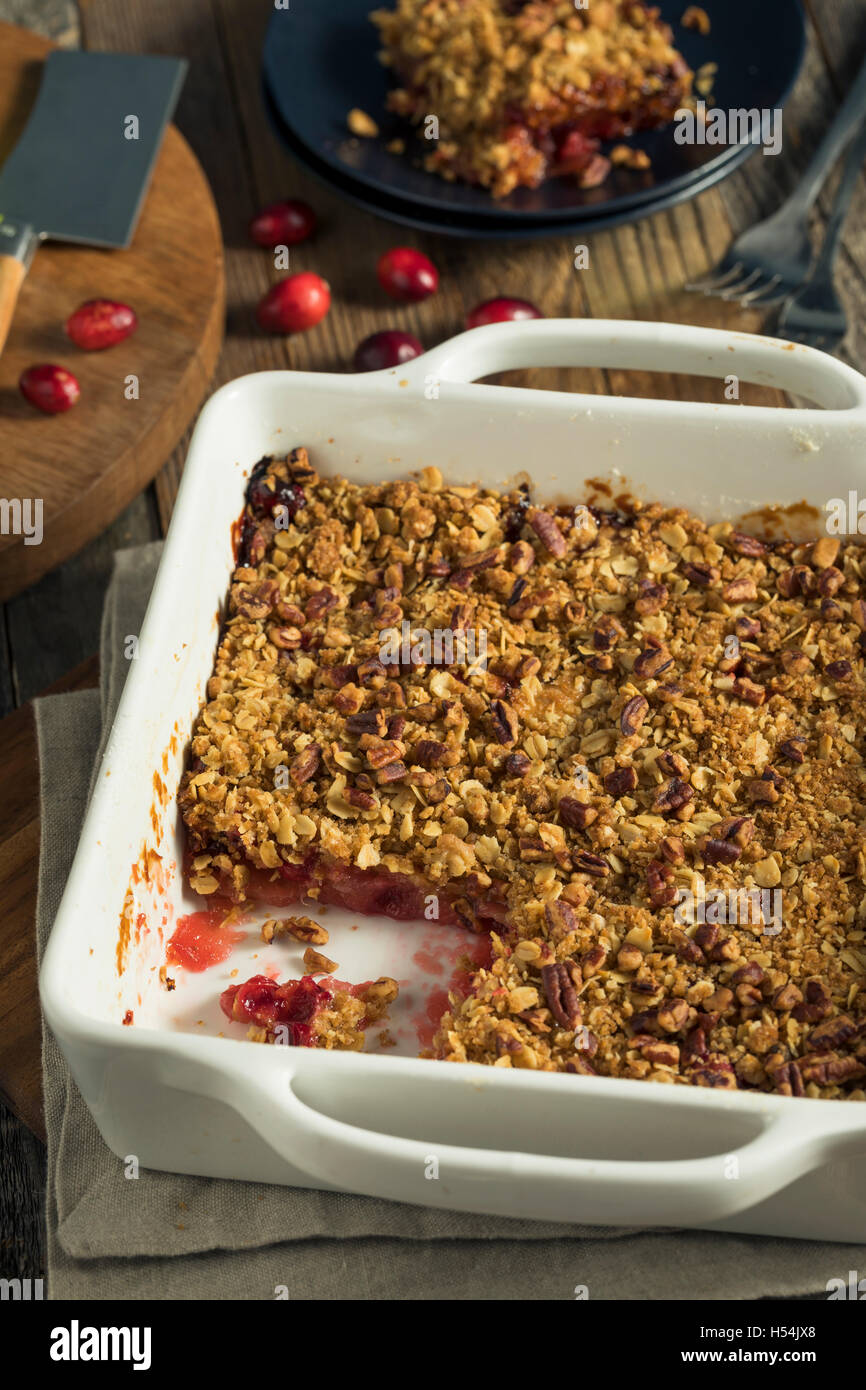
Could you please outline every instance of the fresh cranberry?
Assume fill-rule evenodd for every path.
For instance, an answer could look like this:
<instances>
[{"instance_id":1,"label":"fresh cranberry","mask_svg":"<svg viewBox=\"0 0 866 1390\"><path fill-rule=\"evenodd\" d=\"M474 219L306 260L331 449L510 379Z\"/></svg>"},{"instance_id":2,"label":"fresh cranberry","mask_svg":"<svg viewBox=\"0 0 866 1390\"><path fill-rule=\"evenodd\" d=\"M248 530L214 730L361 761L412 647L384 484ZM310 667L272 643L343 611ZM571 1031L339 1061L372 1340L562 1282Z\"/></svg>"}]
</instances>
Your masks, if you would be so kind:
<instances>
[{"instance_id":1,"label":"fresh cranberry","mask_svg":"<svg viewBox=\"0 0 866 1390\"><path fill-rule=\"evenodd\" d=\"M299 200L288 200L269 205L253 218L249 225L250 236L259 245L270 248L280 245L295 245L307 239L316 230L317 220L314 211L307 203Z\"/></svg>"},{"instance_id":2,"label":"fresh cranberry","mask_svg":"<svg viewBox=\"0 0 866 1390\"><path fill-rule=\"evenodd\" d=\"M419 302L434 294L438 287L439 277L437 269L426 255L411 247L396 247L383 254L378 263L377 274L381 287L394 299L403 302Z\"/></svg>"},{"instance_id":3,"label":"fresh cranberry","mask_svg":"<svg viewBox=\"0 0 866 1390\"><path fill-rule=\"evenodd\" d=\"M85 350L102 350L117 344L132 334L138 326L137 314L128 305L106 299L94 299L82 303L66 322L65 329L68 336L76 346Z\"/></svg>"},{"instance_id":4,"label":"fresh cranberry","mask_svg":"<svg viewBox=\"0 0 866 1390\"><path fill-rule=\"evenodd\" d=\"M271 288L258 305L257 316L260 326L267 331L275 333L294 333L308 330L321 321L327 313L331 304L330 288L327 282L313 272L303 272L290 276Z\"/></svg>"},{"instance_id":5,"label":"fresh cranberry","mask_svg":"<svg viewBox=\"0 0 866 1390\"><path fill-rule=\"evenodd\" d=\"M373 334L362 341L358 346L354 355L354 368L356 372L372 371L398 366L415 358L423 353L424 349L419 340L411 333L399 330L385 330Z\"/></svg>"},{"instance_id":6,"label":"fresh cranberry","mask_svg":"<svg viewBox=\"0 0 866 1390\"><path fill-rule=\"evenodd\" d=\"M466 323L468 329L499 322L528 320L545 317L530 301L506 297L495 297L476 306L467 316Z\"/></svg>"},{"instance_id":7,"label":"fresh cranberry","mask_svg":"<svg viewBox=\"0 0 866 1390\"><path fill-rule=\"evenodd\" d=\"M51 364L40 364L26 369L20 377L19 386L22 393L31 404L45 413L52 414L62 413L76 404L80 395L79 383L72 373L60 366Z\"/></svg>"}]
</instances>

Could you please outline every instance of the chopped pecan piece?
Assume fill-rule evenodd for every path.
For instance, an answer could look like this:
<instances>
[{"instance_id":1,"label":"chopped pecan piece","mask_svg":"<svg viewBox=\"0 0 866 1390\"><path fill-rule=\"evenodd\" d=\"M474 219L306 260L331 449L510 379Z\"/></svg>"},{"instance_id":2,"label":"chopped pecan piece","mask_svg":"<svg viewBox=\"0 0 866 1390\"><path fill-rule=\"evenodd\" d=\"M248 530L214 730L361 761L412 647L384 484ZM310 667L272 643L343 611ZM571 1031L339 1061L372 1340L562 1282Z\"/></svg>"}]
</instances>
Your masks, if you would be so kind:
<instances>
[{"instance_id":1,"label":"chopped pecan piece","mask_svg":"<svg viewBox=\"0 0 866 1390\"><path fill-rule=\"evenodd\" d=\"M825 1086L830 1085L839 1085L845 1082L863 1077L866 1073L866 1067L853 1056L841 1056L831 1053L822 1053L802 1057L798 1064L804 1082Z\"/></svg>"},{"instance_id":2,"label":"chopped pecan piece","mask_svg":"<svg viewBox=\"0 0 866 1390\"><path fill-rule=\"evenodd\" d=\"M758 596L757 587L753 578L749 576L741 576L725 585L722 590L722 597L726 602L734 604L756 600Z\"/></svg>"},{"instance_id":3,"label":"chopped pecan piece","mask_svg":"<svg viewBox=\"0 0 866 1390\"><path fill-rule=\"evenodd\" d=\"M607 950L598 943L583 954L580 961L581 972L584 979L591 978L604 968L607 958Z\"/></svg>"},{"instance_id":4,"label":"chopped pecan piece","mask_svg":"<svg viewBox=\"0 0 866 1390\"><path fill-rule=\"evenodd\" d=\"M849 660L838 660L830 663L824 668L825 673L833 682L840 682L848 680L854 671Z\"/></svg>"},{"instance_id":5,"label":"chopped pecan piece","mask_svg":"<svg viewBox=\"0 0 866 1390\"><path fill-rule=\"evenodd\" d=\"M732 841L744 849L753 839L755 832L755 822L751 818L739 816L726 819L718 823L715 829L715 835L719 838Z\"/></svg>"},{"instance_id":6,"label":"chopped pecan piece","mask_svg":"<svg viewBox=\"0 0 866 1390\"><path fill-rule=\"evenodd\" d=\"M315 950L312 946L308 946L303 955L304 965L308 974L329 974L337 970L338 964L323 954Z\"/></svg>"},{"instance_id":7,"label":"chopped pecan piece","mask_svg":"<svg viewBox=\"0 0 866 1390\"><path fill-rule=\"evenodd\" d=\"M682 1031L689 1019L691 1011L685 999L677 998L670 998L658 1006L657 1021L662 1030L669 1033L674 1033Z\"/></svg>"},{"instance_id":8,"label":"chopped pecan piece","mask_svg":"<svg viewBox=\"0 0 866 1390\"><path fill-rule=\"evenodd\" d=\"M790 761L801 765L805 759L805 749L807 745L807 740L799 736L795 736L778 745L780 754Z\"/></svg>"},{"instance_id":9,"label":"chopped pecan piece","mask_svg":"<svg viewBox=\"0 0 866 1390\"><path fill-rule=\"evenodd\" d=\"M728 1061L707 1059L700 1065L695 1067L688 1075L693 1084L704 1087L733 1090L738 1088L737 1079L732 1065Z\"/></svg>"},{"instance_id":10,"label":"chopped pecan piece","mask_svg":"<svg viewBox=\"0 0 866 1390\"><path fill-rule=\"evenodd\" d=\"M810 977L803 984L803 1002L796 1005L793 1010L793 1015L798 1021L816 1023L825 1018L832 1008L832 997L824 981L818 977Z\"/></svg>"},{"instance_id":11,"label":"chopped pecan piece","mask_svg":"<svg viewBox=\"0 0 866 1390\"><path fill-rule=\"evenodd\" d=\"M654 908L670 906L676 901L677 893L673 870L670 865L659 860L652 860L648 865L646 873L647 891L650 902Z\"/></svg>"},{"instance_id":12,"label":"chopped pecan piece","mask_svg":"<svg viewBox=\"0 0 866 1390\"><path fill-rule=\"evenodd\" d=\"M363 735L360 741L360 749L364 752L366 760L369 766L376 770L403 759L405 751L405 745L399 740L379 740L369 735Z\"/></svg>"},{"instance_id":13,"label":"chopped pecan piece","mask_svg":"<svg viewBox=\"0 0 866 1390\"><path fill-rule=\"evenodd\" d=\"M345 722L348 733L360 735L367 733L383 737L387 731L387 718L381 709L363 711L349 716Z\"/></svg>"},{"instance_id":14,"label":"chopped pecan piece","mask_svg":"<svg viewBox=\"0 0 866 1390\"><path fill-rule=\"evenodd\" d=\"M580 1025L581 1015L578 993L582 983L579 968L574 960L544 966L541 971L542 985L548 1005L556 1021L564 1028L571 1030L575 1029Z\"/></svg>"},{"instance_id":15,"label":"chopped pecan piece","mask_svg":"<svg viewBox=\"0 0 866 1390\"><path fill-rule=\"evenodd\" d=\"M298 941L315 945L323 945L328 943L329 935L326 929L309 917L303 916L292 916L282 919L269 919L264 922L261 929L262 940L269 944L282 935L289 935Z\"/></svg>"},{"instance_id":16,"label":"chopped pecan piece","mask_svg":"<svg viewBox=\"0 0 866 1390\"><path fill-rule=\"evenodd\" d=\"M751 779L746 785L745 790L747 799L753 804L758 803L773 804L779 800L779 792L771 779L767 778Z\"/></svg>"},{"instance_id":17,"label":"chopped pecan piece","mask_svg":"<svg viewBox=\"0 0 866 1390\"><path fill-rule=\"evenodd\" d=\"M656 764L659 770L673 777L685 779L689 772L689 766L685 759L679 754L671 750L665 750L656 757Z\"/></svg>"},{"instance_id":18,"label":"chopped pecan piece","mask_svg":"<svg viewBox=\"0 0 866 1390\"><path fill-rule=\"evenodd\" d=\"M644 696L638 695L629 700L623 708L620 717L620 728L624 736L628 737L636 733L643 723L649 711L649 703Z\"/></svg>"},{"instance_id":19,"label":"chopped pecan piece","mask_svg":"<svg viewBox=\"0 0 866 1390\"><path fill-rule=\"evenodd\" d=\"M818 1024L809 1034L808 1041L810 1048L818 1052L837 1050L846 1044L859 1033L858 1027L850 1016L846 1014L841 1014Z\"/></svg>"},{"instance_id":20,"label":"chopped pecan piece","mask_svg":"<svg viewBox=\"0 0 866 1390\"><path fill-rule=\"evenodd\" d=\"M659 788L655 796L652 806L653 813L663 815L672 814L694 800L694 791L689 785L677 777L672 777Z\"/></svg>"},{"instance_id":21,"label":"chopped pecan piece","mask_svg":"<svg viewBox=\"0 0 866 1390\"><path fill-rule=\"evenodd\" d=\"M381 785L385 785L405 778L408 770L404 762L397 760L378 769L376 776L377 783Z\"/></svg>"},{"instance_id":22,"label":"chopped pecan piece","mask_svg":"<svg viewBox=\"0 0 866 1390\"><path fill-rule=\"evenodd\" d=\"M634 768L629 766L616 769L604 777L604 787L608 794L616 800L634 790L637 785L637 775Z\"/></svg>"},{"instance_id":23,"label":"chopped pecan piece","mask_svg":"<svg viewBox=\"0 0 866 1390\"><path fill-rule=\"evenodd\" d=\"M639 584L638 596L634 604L635 612L643 617L655 615L666 606L669 596L669 591L666 586L648 579L642 579Z\"/></svg>"},{"instance_id":24,"label":"chopped pecan piece","mask_svg":"<svg viewBox=\"0 0 866 1390\"><path fill-rule=\"evenodd\" d=\"M820 572L817 583L819 593L823 596L829 598L833 597L845 583L845 575L833 565Z\"/></svg>"},{"instance_id":25,"label":"chopped pecan piece","mask_svg":"<svg viewBox=\"0 0 866 1390\"><path fill-rule=\"evenodd\" d=\"M738 554L752 558L760 558L767 553L767 546L757 538L737 531L732 531L727 539L730 548Z\"/></svg>"},{"instance_id":26,"label":"chopped pecan piece","mask_svg":"<svg viewBox=\"0 0 866 1390\"><path fill-rule=\"evenodd\" d=\"M428 768L434 768L443 765L448 751L447 744L434 740L422 739L410 747L408 754L408 762Z\"/></svg>"},{"instance_id":27,"label":"chopped pecan piece","mask_svg":"<svg viewBox=\"0 0 866 1390\"><path fill-rule=\"evenodd\" d=\"M613 615L605 615L599 622L593 630L592 637L593 647L600 652L609 652L626 635L624 627Z\"/></svg>"},{"instance_id":28,"label":"chopped pecan piece","mask_svg":"<svg viewBox=\"0 0 866 1390\"><path fill-rule=\"evenodd\" d=\"M508 559L508 566L512 573L518 576L524 575L531 569L535 562L535 553L533 547L526 541L517 541L511 547Z\"/></svg>"},{"instance_id":29,"label":"chopped pecan piece","mask_svg":"<svg viewBox=\"0 0 866 1390\"><path fill-rule=\"evenodd\" d=\"M791 649L781 653L781 664L786 674L796 676L804 674L811 669L812 663L805 653L796 649Z\"/></svg>"},{"instance_id":30,"label":"chopped pecan piece","mask_svg":"<svg viewBox=\"0 0 866 1390\"><path fill-rule=\"evenodd\" d=\"M520 750L507 756L503 765L506 775L510 776L514 776L522 778L526 776L531 766L531 762L528 756Z\"/></svg>"},{"instance_id":31,"label":"chopped pecan piece","mask_svg":"<svg viewBox=\"0 0 866 1390\"><path fill-rule=\"evenodd\" d=\"M742 849L732 841L724 839L708 839L703 847L703 857L707 865L730 864L735 862L741 857Z\"/></svg>"},{"instance_id":32,"label":"chopped pecan piece","mask_svg":"<svg viewBox=\"0 0 866 1390\"><path fill-rule=\"evenodd\" d=\"M550 554L556 558L562 558L567 552L567 543L565 538L554 518L549 512L539 509L530 509L527 519L530 526Z\"/></svg>"},{"instance_id":33,"label":"chopped pecan piece","mask_svg":"<svg viewBox=\"0 0 866 1390\"><path fill-rule=\"evenodd\" d=\"M654 1040L645 1044L641 1048L642 1057L655 1065L678 1068L680 1060L680 1047L673 1043Z\"/></svg>"},{"instance_id":34,"label":"chopped pecan piece","mask_svg":"<svg viewBox=\"0 0 866 1390\"><path fill-rule=\"evenodd\" d=\"M655 678L673 665L673 659L667 647L655 639L651 639L650 643L636 658L633 668L634 675L641 679Z\"/></svg>"},{"instance_id":35,"label":"chopped pecan piece","mask_svg":"<svg viewBox=\"0 0 866 1390\"><path fill-rule=\"evenodd\" d=\"M789 1061L775 1068L772 1074L773 1083L780 1094L791 1096L803 1096L805 1092L802 1075L798 1064L794 1061Z\"/></svg>"},{"instance_id":36,"label":"chopped pecan piece","mask_svg":"<svg viewBox=\"0 0 866 1390\"><path fill-rule=\"evenodd\" d=\"M311 743L301 750L289 765L289 777L295 785L299 786L309 781L315 774L319 766L321 755L321 749L319 745Z\"/></svg>"},{"instance_id":37,"label":"chopped pecan piece","mask_svg":"<svg viewBox=\"0 0 866 1390\"><path fill-rule=\"evenodd\" d=\"M792 1010L794 1006L802 1001L803 996L798 987L789 981L773 993L771 1004L772 1008L779 1012L786 1012Z\"/></svg>"},{"instance_id":38,"label":"chopped pecan piece","mask_svg":"<svg viewBox=\"0 0 866 1390\"><path fill-rule=\"evenodd\" d=\"M583 872L595 877L606 877L610 872L610 866L604 858L588 851L581 851L573 858L574 869L578 872Z\"/></svg>"},{"instance_id":39,"label":"chopped pecan piece","mask_svg":"<svg viewBox=\"0 0 866 1390\"><path fill-rule=\"evenodd\" d=\"M558 809L562 824L570 828L583 830L597 819L598 813L595 808L572 797L567 796L560 799Z\"/></svg>"},{"instance_id":40,"label":"chopped pecan piece","mask_svg":"<svg viewBox=\"0 0 866 1390\"><path fill-rule=\"evenodd\" d=\"M690 583L703 588L710 587L718 582L720 578L720 572L718 568L707 563L701 562L687 562L682 567L682 573Z\"/></svg>"},{"instance_id":41,"label":"chopped pecan piece","mask_svg":"<svg viewBox=\"0 0 866 1390\"><path fill-rule=\"evenodd\" d=\"M502 700L493 700L490 707L491 720L494 736L498 743L505 745L512 744L516 741L519 727L517 715L511 705Z\"/></svg>"},{"instance_id":42,"label":"chopped pecan piece","mask_svg":"<svg viewBox=\"0 0 866 1390\"><path fill-rule=\"evenodd\" d=\"M762 705L766 697L766 690L761 686L744 677L739 677L734 680L733 687L733 694L738 698L746 703L755 707Z\"/></svg>"},{"instance_id":43,"label":"chopped pecan piece","mask_svg":"<svg viewBox=\"0 0 866 1390\"><path fill-rule=\"evenodd\" d=\"M545 918L553 940L558 941L577 929L577 918L573 908L565 901L560 899L545 905Z\"/></svg>"}]
</instances>

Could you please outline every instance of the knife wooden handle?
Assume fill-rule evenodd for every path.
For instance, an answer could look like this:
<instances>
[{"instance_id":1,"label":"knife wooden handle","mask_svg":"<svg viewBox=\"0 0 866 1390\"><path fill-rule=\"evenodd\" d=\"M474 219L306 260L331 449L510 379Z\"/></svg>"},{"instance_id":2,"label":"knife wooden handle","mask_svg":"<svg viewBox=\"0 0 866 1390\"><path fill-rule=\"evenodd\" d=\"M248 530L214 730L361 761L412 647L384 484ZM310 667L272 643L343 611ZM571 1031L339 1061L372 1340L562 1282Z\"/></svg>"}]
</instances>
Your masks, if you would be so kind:
<instances>
[{"instance_id":1,"label":"knife wooden handle","mask_svg":"<svg viewBox=\"0 0 866 1390\"><path fill-rule=\"evenodd\" d=\"M11 325L20 290L27 272L27 266L16 257L3 254L0 258L0 353L3 350Z\"/></svg>"}]
</instances>

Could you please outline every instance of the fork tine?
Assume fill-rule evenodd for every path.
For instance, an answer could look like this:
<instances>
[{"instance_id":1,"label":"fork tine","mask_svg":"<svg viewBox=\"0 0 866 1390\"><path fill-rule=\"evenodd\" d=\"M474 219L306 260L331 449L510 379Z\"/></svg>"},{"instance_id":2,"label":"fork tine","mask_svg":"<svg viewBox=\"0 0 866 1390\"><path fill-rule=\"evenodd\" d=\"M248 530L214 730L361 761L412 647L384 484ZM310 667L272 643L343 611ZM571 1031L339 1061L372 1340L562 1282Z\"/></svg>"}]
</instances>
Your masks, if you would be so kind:
<instances>
[{"instance_id":1,"label":"fork tine","mask_svg":"<svg viewBox=\"0 0 866 1390\"><path fill-rule=\"evenodd\" d=\"M726 270L722 269L724 262L715 271L694 282L687 283L685 287L688 290L702 293L706 295L717 293L740 274L743 270L742 263L738 262Z\"/></svg>"},{"instance_id":2,"label":"fork tine","mask_svg":"<svg viewBox=\"0 0 866 1390\"><path fill-rule=\"evenodd\" d=\"M758 286L741 297L741 304L751 306L757 303L763 305L772 302L772 294L781 283L782 277L776 274L767 282ZM782 298L787 297L783 293Z\"/></svg>"},{"instance_id":3,"label":"fork tine","mask_svg":"<svg viewBox=\"0 0 866 1390\"><path fill-rule=\"evenodd\" d=\"M755 297L749 297L747 303L748 307L753 308L770 308L779 306L784 304L789 295L789 291L784 288L764 296L756 292Z\"/></svg>"},{"instance_id":4,"label":"fork tine","mask_svg":"<svg viewBox=\"0 0 866 1390\"><path fill-rule=\"evenodd\" d=\"M742 300L743 293L751 287L761 282L761 278L763 273L760 269L756 269L738 283L722 291L720 296L727 301Z\"/></svg>"}]
</instances>

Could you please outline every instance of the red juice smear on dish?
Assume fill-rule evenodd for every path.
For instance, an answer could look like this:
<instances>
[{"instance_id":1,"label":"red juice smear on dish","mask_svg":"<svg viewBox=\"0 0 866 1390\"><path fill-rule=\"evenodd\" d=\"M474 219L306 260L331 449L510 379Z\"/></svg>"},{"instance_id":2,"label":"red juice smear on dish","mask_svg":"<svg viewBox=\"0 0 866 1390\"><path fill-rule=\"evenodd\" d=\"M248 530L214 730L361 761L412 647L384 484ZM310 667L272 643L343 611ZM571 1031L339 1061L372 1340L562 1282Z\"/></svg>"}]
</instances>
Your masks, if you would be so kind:
<instances>
[{"instance_id":1,"label":"red juice smear on dish","mask_svg":"<svg viewBox=\"0 0 866 1390\"><path fill-rule=\"evenodd\" d=\"M454 944L444 951L441 936L422 944L420 949L413 954L413 962L425 975L438 976L451 972L445 986L436 985L426 996L422 1007L412 1014L411 1021L421 1048L430 1047L443 1015L449 1008L449 993L464 999L468 993L472 972L479 968L490 966L492 958L491 944L488 936L472 936L467 940L468 933L460 933Z\"/></svg>"},{"instance_id":2,"label":"red juice smear on dish","mask_svg":"<svg viewBox=\"0 0 866 1390\"><path fill-rule=\"evenodd\" d=\"M225 961L231 953L234 946L246 937L246 933L238 930L234 925L227 925L228 915L218 908L194 912L178 919L176 928L168 943L166 958L169 964L178 965L193 972L200 972Z\"/></svg>"}]
</instances>

